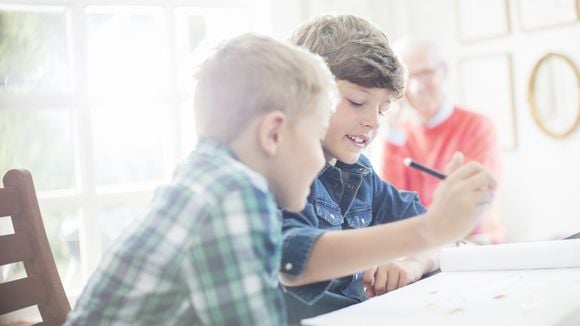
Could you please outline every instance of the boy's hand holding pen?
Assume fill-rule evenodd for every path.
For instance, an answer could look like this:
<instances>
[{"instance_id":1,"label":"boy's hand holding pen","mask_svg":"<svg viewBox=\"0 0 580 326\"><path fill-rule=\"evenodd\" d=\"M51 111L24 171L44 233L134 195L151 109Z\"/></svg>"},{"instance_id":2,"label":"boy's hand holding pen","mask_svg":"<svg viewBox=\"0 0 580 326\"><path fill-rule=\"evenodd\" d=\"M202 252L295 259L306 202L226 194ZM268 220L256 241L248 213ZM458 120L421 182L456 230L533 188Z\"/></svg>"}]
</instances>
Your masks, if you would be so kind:
<instances>
[{"instance_id":1,"label":"boy's hand holding pen","mask_svg":"<svg viewBox=\"0 0 580 326\"><path fill-rule=\"evenodd\" d=\"M447 167L444 174L414 162L409 159L405 159L405 164L443 180L436 190L433 202L429 210L425 215L423 233L427 241L443 244L455 241L466 235L478 222L480 218L491 203L493 198L493 193L496 187L496 181L482 165L476 162L471 162L463 165L463 155L457 151Z\"/></svg>"}]
</instances>

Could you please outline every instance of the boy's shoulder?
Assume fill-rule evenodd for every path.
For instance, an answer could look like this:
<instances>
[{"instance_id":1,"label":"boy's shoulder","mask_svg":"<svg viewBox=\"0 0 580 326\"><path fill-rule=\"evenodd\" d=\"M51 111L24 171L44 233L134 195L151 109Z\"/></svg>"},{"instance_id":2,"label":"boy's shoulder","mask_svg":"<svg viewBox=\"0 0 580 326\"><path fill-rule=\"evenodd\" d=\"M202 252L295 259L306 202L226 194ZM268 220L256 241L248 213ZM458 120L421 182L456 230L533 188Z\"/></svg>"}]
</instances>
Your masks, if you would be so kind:
<instances>
[{"instance_id":1,"label":"boy's shoulder","mask_svg":"<svg viewBox=\"0 0 580 326\"><path fill-rule=\"evenodd\" d=\"M264 192L268 192L268 185L264 176L252 170L237 159L234 153L225 145L216 141L205 139L199 141L195 150L177 167L174 177L174 182L193 189L198 189L218 196L242 188L254 188L259 191Z\"/></svg>"}]
</instances>

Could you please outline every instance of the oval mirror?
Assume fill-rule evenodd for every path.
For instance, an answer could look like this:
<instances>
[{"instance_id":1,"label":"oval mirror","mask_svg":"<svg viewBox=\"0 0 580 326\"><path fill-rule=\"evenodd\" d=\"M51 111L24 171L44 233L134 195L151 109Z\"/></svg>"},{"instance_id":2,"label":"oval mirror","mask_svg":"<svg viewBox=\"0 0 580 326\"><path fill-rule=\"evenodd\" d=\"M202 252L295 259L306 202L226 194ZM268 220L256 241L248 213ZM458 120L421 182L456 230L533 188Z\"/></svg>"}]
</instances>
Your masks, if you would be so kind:
<instances>
[{"instance_id":1,"label":"oval mirror","mask_svg":"<svg viewBox=\"0 0 580 326\"><path fill-rule=\"evenodd\" d=\"M551 136L559 138L567 136L575 130L580 123L580 74L578 69L574 62L568 57L564 55L555 53L549 53L540 59L534 68L530 78L528 98L533 118L542 131Z\"/></svg>"}]
</instances>

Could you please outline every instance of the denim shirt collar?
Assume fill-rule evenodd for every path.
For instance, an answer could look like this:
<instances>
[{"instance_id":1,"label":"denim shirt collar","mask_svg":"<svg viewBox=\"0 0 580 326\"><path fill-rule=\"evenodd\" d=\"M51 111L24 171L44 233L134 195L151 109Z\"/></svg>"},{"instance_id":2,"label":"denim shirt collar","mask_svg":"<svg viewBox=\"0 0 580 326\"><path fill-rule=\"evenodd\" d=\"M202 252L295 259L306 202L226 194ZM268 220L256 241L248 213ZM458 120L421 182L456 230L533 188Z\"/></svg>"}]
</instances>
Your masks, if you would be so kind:
<instances>
[{"instance_id":1,"label":"denim shirt collar","mask_svg":"<svg viewBox=\"0 0 580 326\"><path fill-rule=\"evenodd\" d=\"M327 162L323 168L318 175L318 178L324 174L328 171L342 170L348 172L357 174L361 174L363 176L367 175L371 173L372 169L363 164L360 159L354 164L348 164L337 160L335 166L332 165Z\"/></svg>"}]
</instances>

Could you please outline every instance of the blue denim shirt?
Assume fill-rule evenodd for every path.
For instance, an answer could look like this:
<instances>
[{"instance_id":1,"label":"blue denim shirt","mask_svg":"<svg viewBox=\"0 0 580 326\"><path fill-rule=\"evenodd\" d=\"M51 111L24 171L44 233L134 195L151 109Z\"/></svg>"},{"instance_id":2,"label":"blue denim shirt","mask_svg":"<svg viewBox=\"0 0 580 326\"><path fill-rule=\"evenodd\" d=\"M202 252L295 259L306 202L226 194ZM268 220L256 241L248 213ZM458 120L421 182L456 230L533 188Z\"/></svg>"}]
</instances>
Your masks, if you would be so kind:
<instances>
[{"instance_id":1,"label":"blue denim shirt","mask_svg":"<svg viewBox=\"0 0 580 326\"><path fill-rule=\"evenodd\" d=\"M283 212L283 235L282 272L292 275L299 275L303 272L314 243L320 235L329 230L354 229L396 221L422 214L427 210L419 203L418 196L415 192L400 191L390 184L382 181L372 168L368 159L362 154L358 161L351 165L338 161L335 166L327 164L312 185L307 205L301 213ZM331 311L363 301L367 298L362 286L362 271L350 276L298 287L284 288L289 322L297 322L301 319Z\"/></svg>"}]
</instances>

